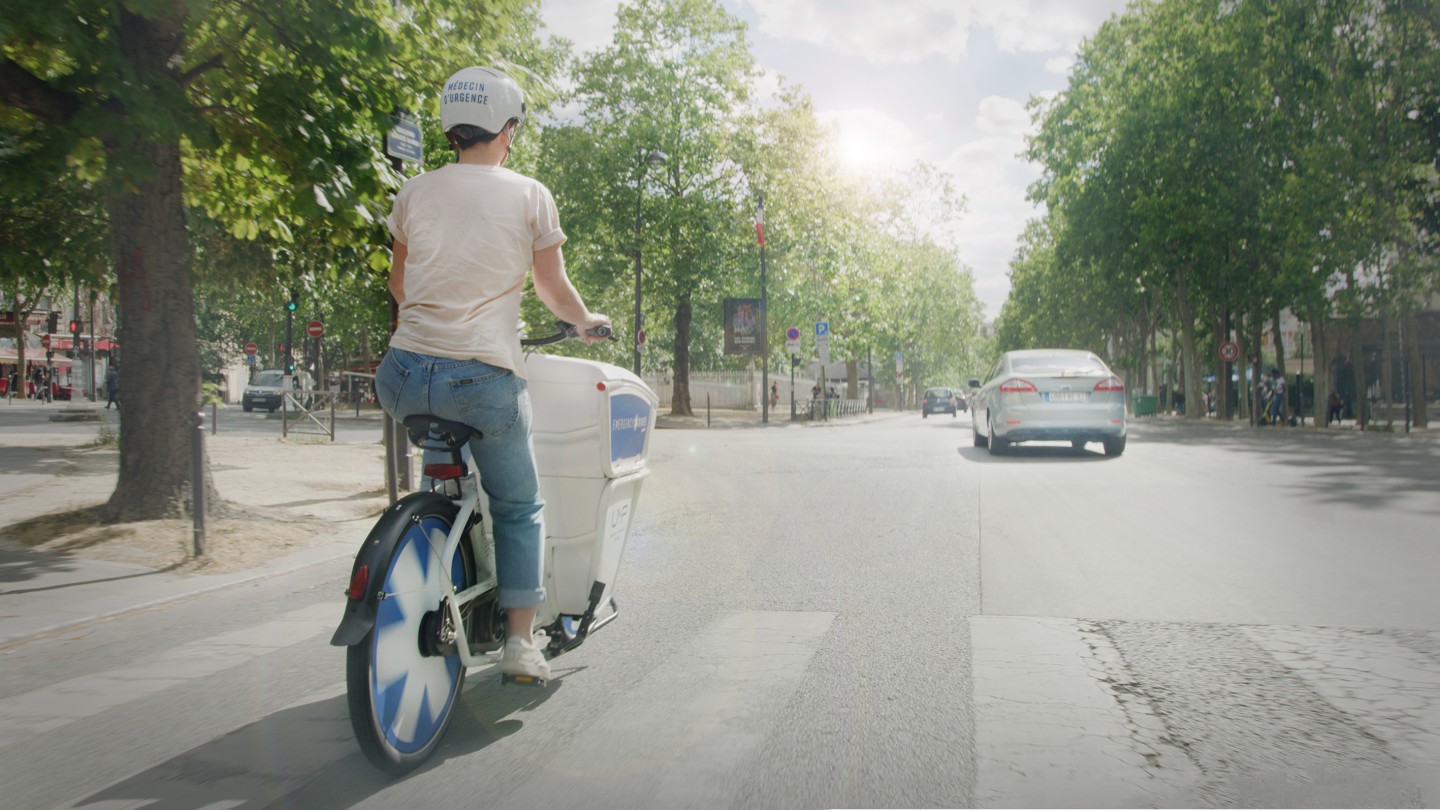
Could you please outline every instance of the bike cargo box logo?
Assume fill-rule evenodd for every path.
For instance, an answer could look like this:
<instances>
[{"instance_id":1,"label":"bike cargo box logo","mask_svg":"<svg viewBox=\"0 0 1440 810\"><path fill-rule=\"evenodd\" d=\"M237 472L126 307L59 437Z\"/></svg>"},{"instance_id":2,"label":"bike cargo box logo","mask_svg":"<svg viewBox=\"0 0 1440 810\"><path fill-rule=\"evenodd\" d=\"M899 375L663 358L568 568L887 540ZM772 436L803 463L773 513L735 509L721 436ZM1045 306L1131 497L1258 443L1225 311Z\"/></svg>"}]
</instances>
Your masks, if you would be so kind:
<instances>
[{"instance_id":1,"label":"bike cargo box logo","mask_svg":"<svg viewBox=\"0 0 1440 810\"><path fill-rule=\"evenodd\" d=\"M616 394L610 398L610 442L612 463L644 456L651 412L649 404L641 397L631 394Z\"/></svg>"}]
</instances>

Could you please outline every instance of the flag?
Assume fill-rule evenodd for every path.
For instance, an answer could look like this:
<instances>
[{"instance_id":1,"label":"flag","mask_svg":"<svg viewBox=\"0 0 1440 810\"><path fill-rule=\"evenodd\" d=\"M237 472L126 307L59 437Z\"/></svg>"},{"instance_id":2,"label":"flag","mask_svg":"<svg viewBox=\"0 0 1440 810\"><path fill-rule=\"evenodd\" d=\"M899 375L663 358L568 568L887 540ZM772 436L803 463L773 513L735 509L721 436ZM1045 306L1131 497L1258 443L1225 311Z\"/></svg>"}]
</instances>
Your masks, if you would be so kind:
<instances>
[{"instance_id":1,"label":"flag","mask_svg":"<svg viewBox=\"0 0 1440 810\"><path fill-rule=\"evenodd\" d=\"M756 229L759 246L763 248L765 243L764 232L764 215L763 200L757 203Z\"/></svg>"}]
</instances>

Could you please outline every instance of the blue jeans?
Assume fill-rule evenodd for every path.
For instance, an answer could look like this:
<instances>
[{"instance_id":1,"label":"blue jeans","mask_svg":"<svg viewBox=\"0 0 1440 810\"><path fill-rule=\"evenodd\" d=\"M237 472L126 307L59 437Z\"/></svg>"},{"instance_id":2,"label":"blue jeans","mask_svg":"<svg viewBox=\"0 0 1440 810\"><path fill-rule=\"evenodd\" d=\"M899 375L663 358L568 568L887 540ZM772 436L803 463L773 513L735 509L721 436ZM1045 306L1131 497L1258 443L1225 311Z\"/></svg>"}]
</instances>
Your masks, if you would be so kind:
<instances>
[{"instance_id":1,"label":"blue jeans","mask_svg":"<svg viewBox=\"0 0 1440 810\"><path fill-rule=\"evenodd\" d=\"M470 441L468 447L488 500L494 538L500 607L510 608L538 607L544 600L542 508L531 433L532 410L525 382L511 371L478 361L443 358L390 348L377 369L375 385L380 404L396 421L417 414L429 414L478 428L482 437Z\"/></svg>"}]
</instances>

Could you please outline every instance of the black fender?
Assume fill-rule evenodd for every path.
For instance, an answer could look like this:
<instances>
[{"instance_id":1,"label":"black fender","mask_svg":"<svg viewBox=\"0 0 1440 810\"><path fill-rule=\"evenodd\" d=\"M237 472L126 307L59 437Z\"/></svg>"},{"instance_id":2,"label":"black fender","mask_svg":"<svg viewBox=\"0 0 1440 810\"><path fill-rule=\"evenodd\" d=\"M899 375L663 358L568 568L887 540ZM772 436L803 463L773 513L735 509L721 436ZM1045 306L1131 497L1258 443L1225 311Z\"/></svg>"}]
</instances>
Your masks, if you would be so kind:
<instances>
[{"instance_id":1,"label":"black fender","mask_svg":"<svg viewBox=\"0 0 1440 810\"><path fill-rule=\"evenodd\" d=\"M334 646L353 646L363 641L374 625L378 611L378 593L381 588L400 539L404 536L406 527L417 515L445 514L452 523L458 513L458 505L447 497L433 492L416 492L406 496L387 508L370 532L352 564L351 584L363 566L368 566L369 579L362 597L355 599L347 598L344 615L330 642Z\"/></svg>"}]
</instances>

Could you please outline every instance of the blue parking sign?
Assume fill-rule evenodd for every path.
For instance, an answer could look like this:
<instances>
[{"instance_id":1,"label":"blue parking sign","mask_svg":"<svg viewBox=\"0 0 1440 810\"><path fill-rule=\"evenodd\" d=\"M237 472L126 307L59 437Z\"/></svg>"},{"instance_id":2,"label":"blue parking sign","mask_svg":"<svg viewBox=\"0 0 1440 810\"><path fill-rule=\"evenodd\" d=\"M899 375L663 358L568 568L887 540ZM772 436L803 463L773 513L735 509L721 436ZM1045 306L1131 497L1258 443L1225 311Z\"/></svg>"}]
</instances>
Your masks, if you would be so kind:
<instances>
[{"instance_id":1,"label":"blue parking sign","mask_svg":"<svg viewBox=\"0 0 1440 810\"><path fill-rule=\"evenodd\" d=\"M816 337L828 337L829 333L829 326L828 322L815 322L815 333Z\"/></svg>"}]
</instances>

